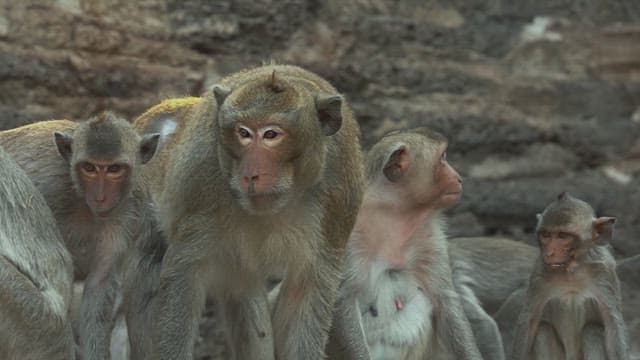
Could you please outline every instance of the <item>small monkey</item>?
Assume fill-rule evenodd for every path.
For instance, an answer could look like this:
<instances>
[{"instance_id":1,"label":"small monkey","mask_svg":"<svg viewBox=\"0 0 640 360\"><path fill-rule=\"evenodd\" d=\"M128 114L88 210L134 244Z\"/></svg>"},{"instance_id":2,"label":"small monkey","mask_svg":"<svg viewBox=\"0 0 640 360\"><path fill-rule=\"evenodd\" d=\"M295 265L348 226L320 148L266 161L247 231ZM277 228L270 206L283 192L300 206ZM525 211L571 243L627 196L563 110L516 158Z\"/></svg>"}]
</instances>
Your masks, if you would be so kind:
<instances>
[{"instance_id":1,"label":"small monkey","mask_svg":"<svg viewBox=\"0 0 640 360\"><path fill-rule=\"evenodd\" d=\"M120 293L124 255L132 244L154 236L157 231L153 209L140 170L141 165L153 158L158 142L159 134L152 134L140 137L129 122L110 113L106 112L81 123L59 120L40 122L0 133L0 142L30 177L43 195L53 212L68 250L72 256L76 281L84 280L84 288L81 301L79 323L75 325L80 347L81 357L89 359L109 359L109 341L114 322L117 298Z\"/></svg>"},{"instance_id":2,"label":"small monkey","mask_svg":"<svg viewBox=\"0 0 640 360\"><path fill-rule=\"evenodd\" d=\"M361 312L362 324L372 359L481 359L480 353L460 297L453 283L447 247L442 211L454 205L461 196L462 179L446 159L447 139L440 134L425 128L389 133L370 149L366 158L366 186L364 198L348 246L347 274L342 290L344 299L355 299ZM494 341L501 345L499 335L495 326ZM504 358L501 347L493 359Z\"/></svg>"},{"instance_id":3,"label":"small monkey","mask_svg":"<svg viewBox=\"0 0 640 360\"><path fill-rule=\"evenodd\" d=\"M610 241L616 219L611 217L597 217L589 204L562 192L538 217L536 233L541 252L531 276L523 308L517 322L512 353L514 359L606 359L610 360L629 359L627 332L622 318L620 284L615 271L615 260L606 246Z\"/></svg>"},{"instance_id":4,"label":"small monkey","mask_svg":"<svg viewBox=\"0 0 640 360\"><path fill-rule=\"evenodd\" d=\"M169 100L149 110L136 121L137 128L175 127L159 158L144 168L151 178L154 198L159 200L162 226L167 235L167 248L162 261L156 302L158 317L153 338L154 359L191 359L200 315L208 293L215 296L233 359L322 359L342 271L344 251L362 197L363 177L359 127L343 96L324 79L299 67L283 65L266 65L227 76L198 99ZM272 278L282 279L272 315L268 316L267 283Z\"/></svg>"},{"instance_id":5,"label":"small monkey","mask_svg":"<svg viewBox=\"0 0 640 360\"><path fill-rule=\"evenodd\" d=\"M10 360L38 360L42 359L67 360L75 358L73 335L69 316L72 294L72 263L52 214L44 199L24 172L0 146L0 358Z\"/></svg>"}]
</instances>

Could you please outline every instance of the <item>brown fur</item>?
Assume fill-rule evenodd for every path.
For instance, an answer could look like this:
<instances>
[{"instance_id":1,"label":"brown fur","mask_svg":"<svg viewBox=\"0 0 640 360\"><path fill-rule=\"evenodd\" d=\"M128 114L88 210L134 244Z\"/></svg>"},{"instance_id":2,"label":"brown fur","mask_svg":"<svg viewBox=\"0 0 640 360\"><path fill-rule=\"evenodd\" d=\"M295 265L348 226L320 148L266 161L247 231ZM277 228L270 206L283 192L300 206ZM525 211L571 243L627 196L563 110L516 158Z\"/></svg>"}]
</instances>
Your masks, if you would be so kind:
<instances>
[{"instance_id":1,"label":"brown fur","mask_svg":"<svg viewBox=\"0 0 640 360\"><path fill-rule=\"evenodd\" d=\"M233 354L238 358L255 358L304 359L322 358L342 266L343 251L361 199L363 175L359 143L359 128L349 108L333 87L320 77L298 67L282 65L271 65L243 71L226 77L198 100L171 100L151 109L135 122L138 128L155 127L168 114L175 119L176 129L157 161L151 161L146 171L154 179L154 197L160 201L163 222L169 239L167 252L162 264L158 302L160 315L154 336L157 358L191 359L199 318L207 290L215 295L221 308ZM237 143L234 123L239 119L255 129L272 123L286 129L285 147L277 149L273 165L280 173L275 178L284 189L284 205L257 212L247 210L237 199L244 196L238 185L241 177L239 164L247 161ZM271 320L265 315L267 278L284 278ZM278 85L278 92L271 87L274 70Z\"/></svg>"}]
</instances>

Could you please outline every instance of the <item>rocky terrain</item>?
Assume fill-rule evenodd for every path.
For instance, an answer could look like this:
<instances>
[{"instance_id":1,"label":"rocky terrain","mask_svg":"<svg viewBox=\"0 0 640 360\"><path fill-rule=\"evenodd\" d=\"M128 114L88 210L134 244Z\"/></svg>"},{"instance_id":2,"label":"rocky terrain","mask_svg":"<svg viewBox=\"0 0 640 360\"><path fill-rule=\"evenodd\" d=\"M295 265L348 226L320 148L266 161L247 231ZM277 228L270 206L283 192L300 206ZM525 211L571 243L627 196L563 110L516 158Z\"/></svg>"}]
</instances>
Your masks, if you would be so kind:
<instances>
[{"instance_id":1,"label":"rocky terrain","mask_svg":"<svg viewBox=\"0 0 640 360\"><path fill-rule=\"evenodd\" d=\"M239 0L231 1L185 0L60 0L20 1L0 0L0 130L39 120L57 118L84 119L101 110L109 108L132 118L166 97L198 94L229 72L271 60L301 65L329 79L352 103L362 127L365 147L389 129L426 124L446 134L450 140L449 158L464 177L465 194L460 204L451 211L450 235L506 235L531 243L536 213L564 189L591 203L599 214L619 217L612 249L620 259L640 254L640 2L633 0L453 0L449 1L395 0ZM625 315L633 332L635 350L640 352L640 292L637 280L640 258L636 258L637 267L625 267ZM199 344L200 358L218 358L223 348L208 339ZM210 315L202 322L206 334L215 330L214 319Z\"/></svg>"}]
</instances>

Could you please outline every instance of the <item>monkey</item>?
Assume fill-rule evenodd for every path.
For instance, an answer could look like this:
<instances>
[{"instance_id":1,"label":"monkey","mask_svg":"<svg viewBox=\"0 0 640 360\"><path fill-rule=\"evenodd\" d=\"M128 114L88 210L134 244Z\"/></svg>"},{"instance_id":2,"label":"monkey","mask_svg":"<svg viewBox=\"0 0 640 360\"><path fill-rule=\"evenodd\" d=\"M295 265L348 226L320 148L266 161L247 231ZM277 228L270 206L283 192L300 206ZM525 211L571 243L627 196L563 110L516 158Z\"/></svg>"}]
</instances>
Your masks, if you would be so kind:
<instances>
[{"instance_id":1,"label":"monkey","mask_svg":"<svg viewBox=\"0 0 640 360\"><path fill-rule=\"evenodd\" d=\"M587 203L564 192L538 215L536 231L540 252L530 278L523 306L517 321L512 352L512 359L606 359L610 360L629 359L628 336L621 312L621 298L620 283L615 271L615 260L607 246L611 240L616 219L612 217L596 217L593 208Z\"/></svg>"},{"instance_id":2,"label":"monkey","mask_svg":"<svg viewBox=\"0 0 640 360\"><path fill-rule=\"evenodd\" d=\"M71 257L64 246L62 237L51 212L44 199L35 186L9 155L0 146L0 168L2 172L0 179L0 358L11 360L24 360L55 359L66 360L75 358L74 342L70 320L70 309L72 294L72 278L73 274Z\"/></svg>"},{"instance_id":3,"label":"monkey","mask_svg":"<svg viewBox=\"0 0 640 360\"><path fill-rule=\"evenodd\" d=\"M170 118L165 124L175 127L159 158L145 166L144 171L153 175L152 195L159 203L160 224L167 238L167 248L162 260L156 301L157 317L153 334L154 359L191 359L200 315L207 295L215 297L232 358L323 359L334 307L341 279L345 247L362 198L364 180L358 123L344 96L320 76L296 66L277 64L268 64L234 73L224 78L195 100L168 100L152 108L134 122L138 130ZM268 317L267 284L270 278L282 279L273 311Z\"/></svg>"},{"instance_id":4,"label":"monkey","mask_svg":"<svg viewBox=\"0 0 640 360\"><path fill-rule=\"evenodd\" d=\"M458 202L462 191L462 178L446 159L447 139L441 134L424 127L391 132L381 138L366 154L365 167L366 182L364 198L348 243L347 267L342 297L356 300L361 313L362 323L371 359L480 359L481 355L463 305L464 301L454 286L448 252L443 211ZM483 320L493 323L492 338L483 340L496 342L495 353L485 355L486 359L504 359L498 330L492 320L477 303L477 299L470 297L469 302L476 301L475 306L468 309L484 313Z\"/></svg>"},{"instance_id":5,"label":"monkey","mask_svg":"<svg viewBox=\"0 0 640 360\"><path fill-rule=\"evenodd\" d=\"M141 239L154 239L159 228L156 223L154 210L140 168L154 156L160 134L148 134L141 138L129 122L108 111L80 123L64 120L45 121L6 131L0 133L0 142L29 176L43 195L53 213L64 240L65 245L72 257L75 281L85 281L80 307L79 323L75 324L81 358L92 359L109 359L109 341L115 318L116 304L123 280L122 265L127 250Z\"/></svg>"}]
</instances>

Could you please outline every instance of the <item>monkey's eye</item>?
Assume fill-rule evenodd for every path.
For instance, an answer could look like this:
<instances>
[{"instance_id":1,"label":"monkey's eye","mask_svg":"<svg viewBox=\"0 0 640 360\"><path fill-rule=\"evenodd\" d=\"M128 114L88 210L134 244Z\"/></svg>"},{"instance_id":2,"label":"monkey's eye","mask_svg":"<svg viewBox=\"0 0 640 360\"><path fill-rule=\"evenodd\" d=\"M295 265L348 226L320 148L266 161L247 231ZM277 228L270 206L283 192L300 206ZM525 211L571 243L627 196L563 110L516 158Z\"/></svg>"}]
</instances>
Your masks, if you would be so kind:
<instances>
[{"instance_id":1,"label":"monkey's eye","mask_svg":"<svg viewBox=\"0 0 640 360\"><path fill-rule=\"evenodd\" d=\"M278 132L274 130L268 130L264 132L263 137L266 139L273 139L277 137L278 136Z\"/></svg>"},{"instance_id":2,"label":"monkey's eye","mask_svg":"<svg viewBox=\"0 0 640 360\"><path fill-rule=\"evenodd\" d=\"M447 157L447 153L448 152L444 151L441 156L440 160L442 161L446 161Z\"/></svg>"},{"instance_id":3,"label":"monkey's eye","mask_svg":"<svg viewBox=\"0 0 640 360\"><path fill-rule=\"evenodd\" d=\"M242 138L246 138L244 139L250 138L252 137L251 132L247 129L243 127L240 127L238 130L238 135Z\"/></svg>"},{"instance_id":4,"label":"monkey's eye","mask_svg":"<svg viewBox=\"0 0 640 360\"><path fill-rule=\"evenodd\" d=\"M562 240L568 240L572 239L572 235L570 233L564 232L559 232L558 234L558 238Z\"/></svg>"},{"instance_id":5,"label":"monkey's eye","mask_svg":"<svg viewBox=\"0 0 640 360\"><path fill-rule=\"evenodd\" d=\"M117 164L114 164L107 167L107 172L110 173L117 173L121 171L122 171L123 167L121 165Z\"/></svg>"},{"instance_id":6,"label":"monkey's eye","mask_svg":"<svg viewBox=\"0 0 640 360\"><path fill-rule=\"evenodd\" d=\"M95 166L93 164L86 162L81 165L83 171L87 172L88 173L92 173L96 171L97 170Z\"/></svg>"},{"instance_id":7,"label":"monkey's eye","mask_svg":"<svg viewBox=\"0 0 640 360\"><path fill-rule=\"evenodd\" d=\"M545 241L550 239L551 235L549 231L543 230L538 233L538 238L539 236L540 240Z\"/></svg>"}]
</instances>

